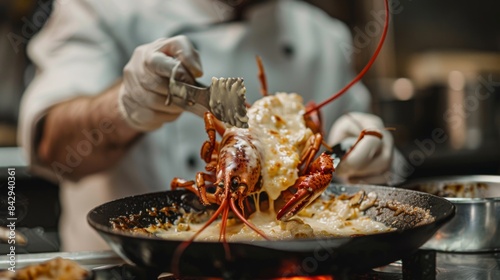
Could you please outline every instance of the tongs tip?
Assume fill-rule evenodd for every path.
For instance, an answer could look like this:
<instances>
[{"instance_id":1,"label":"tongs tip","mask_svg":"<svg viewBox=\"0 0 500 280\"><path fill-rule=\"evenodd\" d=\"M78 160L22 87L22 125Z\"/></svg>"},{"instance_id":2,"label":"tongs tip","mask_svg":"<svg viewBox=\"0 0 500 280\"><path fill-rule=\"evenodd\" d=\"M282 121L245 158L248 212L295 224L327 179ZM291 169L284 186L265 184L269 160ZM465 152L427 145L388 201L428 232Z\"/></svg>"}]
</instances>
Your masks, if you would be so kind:
<instances>
[{"instance_id":1,"label":"tongs tip","mask_svg":"<svg viewBox=\"0 0 500 280\"><path fill-rule=\"evenodd\" d=\"M246 106L246 88L244 85L244 79L239 77L235 78L219 78L213 77L211 86L210 87L210 100L209 104L211 112L214 114L216 118L230 125L242 128L248 128L248 120Z\"/></svg>"},{"instance_id":2,"label":"tongs tip","mask_svg":"<svg viewBox=\"0 0 500 280\"><path fill-rule=\"evenodd\" d=\"M166 100L167 105L172 103L201 117L209 110L219 120L229 125L241 128L248 128L248 120L246 106L246 97L245 99L246 90L243 78L217 78L213 77L211 85L207 88L199 85L191 85L171 79L169 87L171 95Z\"/></svg>"}]
</instances>

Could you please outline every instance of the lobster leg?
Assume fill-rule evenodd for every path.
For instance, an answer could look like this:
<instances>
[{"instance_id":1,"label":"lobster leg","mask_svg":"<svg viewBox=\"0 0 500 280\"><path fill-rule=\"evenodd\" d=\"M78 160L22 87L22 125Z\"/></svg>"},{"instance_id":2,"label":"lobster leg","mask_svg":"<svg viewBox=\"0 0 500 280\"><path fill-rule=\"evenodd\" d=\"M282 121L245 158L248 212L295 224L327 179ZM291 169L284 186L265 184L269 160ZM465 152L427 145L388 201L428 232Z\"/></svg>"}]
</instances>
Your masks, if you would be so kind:
<instances>
[{"instance_id":1,"label":"lobster leg","mask_svg":"<svg viewBox=\"0 0 500 280\"><path fill-rule=\"evenodd\" d=\"M170 186L171 186L171 190L175 190L180 189L182 188L190 191L198 195L198 191L194 186L195 182L191 180L188 181L184 179L175 177L175 178L172 179Z\"/></svg>"},{"instance_id":2,"label":"lobster leg","mask_svg":"<svg viewBox=\"0 0 500 280\"><path fill-rule=\"evenodd\" d=\"M220 202L218 198L220 192L220 188L217 188L216 192L214 194L210 193L207 193L206 189L207 187L205 182L208 181L213 182L215 181L215 177L213 174L209 174L201 172L198 172L196 176L196 183L197 189L201 202L205 205L210 205L210 204Z\"/></svg>"},{"instance_id":3,"label":"lobster leg","mask_svg":"<svg viewBox=\"0 0 500 280\"><path fill-rule=\"evenodd\" d=\"M309 138L303 150L302 150L300 162L301 175L302 175L308 172L309 167L311 163L318 151L320 146L321 146L323 138L321 134L320 133L316 133Z\"/></svg>"},{"instance_id":4,"label":"lobster leg","mask_svg":"<svg viewBox=\"0 0 500 280\"><path fill-rule=\"evenodd\" d=\"M317 110L316 108L316 104L312 101L311 101L306 104L306 109L307 113L303 115L303 117L307 127L311 129L314 133L319 133L324 136L324 133L322 125L322 117L321 113L318 108Z\"/></svg>"},{"instance_id":5,"label":"lobster leg","mask_svg":"<svg viewBox=\"0 0 500 280\"><path fill-rule=\"evenodd\" d=\"M218 145L216 141L216 127L214 118L212 114L206 113L204 117L205 125L205 129L209 139L202 145L201 151L200 153L203 160L207 163L211 162L212 160L212 156L217 149Z\"/></svg>"},{"instance_id":6,"label":"lobster leg","mask_svg":"<svg viewBox=\"0 0 500 280\"><path fill-rule=\"evenodd\" d=\"M176 190L182 188L192 192L199 197L201 202L205 205L209 205L217 202L220 191L213 194L211 193L207 193L206 190L207 186L205 182L212 182L216 179L214 175L201 172L198 172L196 176L196 182L191 180L189 181L179 178L174 178L171 182L171 189Z\"/></svg>"},{"instance_id":7,"label":"lobster leg","mask_svg":"<svg viewBox=\"0 0 500 280\"><path fill-rule=\"evenodd\" d=\"M312 202L323 192L330 183L333 177L334 168L332 159L327 154L323 153L311 164L308 171L309 173L303 176L299 177L294 186L298 191L293 196L278 212L277 219L284 221L288 220L295 215Z\"/></svg>"},{"instance_id":8,"label":"lobster leg","mask_svg":"<svg viewBox=\"0 0 500 280\"><path fill-rule=\"evenodd\" d=\"M358 143L367 135L376 137L380 139L384 138L383 137L383 134L378 131L374 130L367 129L363 129L357 139L353 146L350 148L344 156L343 158L346 158Z\"/></svg>"}]
</instances>

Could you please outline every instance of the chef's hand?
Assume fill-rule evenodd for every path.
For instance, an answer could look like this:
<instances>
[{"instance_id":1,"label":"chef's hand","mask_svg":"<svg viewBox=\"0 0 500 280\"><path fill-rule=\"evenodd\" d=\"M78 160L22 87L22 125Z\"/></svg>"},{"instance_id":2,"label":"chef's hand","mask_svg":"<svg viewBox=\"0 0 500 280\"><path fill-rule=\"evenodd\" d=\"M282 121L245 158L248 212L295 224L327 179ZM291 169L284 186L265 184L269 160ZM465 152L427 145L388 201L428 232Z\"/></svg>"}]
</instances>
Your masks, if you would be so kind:
<instances>
[{"instance_id":1,"label":"chef's hand","mask_svg":"<svg viewBox=\"0 0 500 280\"><path fill-rule=\"evenodd\" d=\"M181 63L174 73L176 80L193 83L195 78L202 76L202 68L198 53L188 39L184 36L178 36L166 39L160 39L148 44L137 47L128 63L124 68L122 84L120 90L118 103L121 114L130 125L141 131L149 131L160 127L163 123L175 120L183 111L180 107L173 105L166 105L166 101L169 95L169 79L175 66Z\"/></svg>"},{"instance_id":2,"label":"chef's hand","mask_svg":"<svg viewBox=\"0 0 500 280\"><path fill-rule=\"evenodd\" d=\"M328 145L334 145L343 142L353 142L359 137L363 130L369 133L364 135L361 139L344 158L339 164L336 170L335 174L341 178L348 181L361 181L369 183L387 183L384 179L383 173L390 170L394 150L393 143L393 138L390 132L384 129L384 125L381 119L377 116L365 113L353 112L342 116L335 122L330 131L328 139Z\"/></svg>"}]
</instances>

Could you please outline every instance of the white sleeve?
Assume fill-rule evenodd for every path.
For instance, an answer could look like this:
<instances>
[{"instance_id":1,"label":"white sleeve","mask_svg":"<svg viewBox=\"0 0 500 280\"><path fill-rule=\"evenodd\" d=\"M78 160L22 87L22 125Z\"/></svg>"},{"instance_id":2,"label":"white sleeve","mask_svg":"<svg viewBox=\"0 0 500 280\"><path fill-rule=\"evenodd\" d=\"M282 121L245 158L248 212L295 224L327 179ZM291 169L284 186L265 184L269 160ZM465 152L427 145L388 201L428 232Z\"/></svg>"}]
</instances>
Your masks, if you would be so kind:
<instances>
[{"instance_id":1,"label":"white sleeve","mask_svg":"<svg viewBox=\"0 0 500 280\"><path fill-rule=\"evenodd\" d=\"M25 92L21 103L20 118L18 134L19 144L23 147L26 158L33 171L41 175L49 176L54 173L39 166L36 156L36 138L40 133L41 121L50 107L56 104L81 95L95 95L111 85L121 75L123 64L117 44L109 33L110 29L100 16L98 9L98 2L91 0L72 0L70 1L54 1L54 9L52 14L44 27L37 36L33 38L28 46L28 54L36 67L36 76Z\"/></svg>"}]
</instances>

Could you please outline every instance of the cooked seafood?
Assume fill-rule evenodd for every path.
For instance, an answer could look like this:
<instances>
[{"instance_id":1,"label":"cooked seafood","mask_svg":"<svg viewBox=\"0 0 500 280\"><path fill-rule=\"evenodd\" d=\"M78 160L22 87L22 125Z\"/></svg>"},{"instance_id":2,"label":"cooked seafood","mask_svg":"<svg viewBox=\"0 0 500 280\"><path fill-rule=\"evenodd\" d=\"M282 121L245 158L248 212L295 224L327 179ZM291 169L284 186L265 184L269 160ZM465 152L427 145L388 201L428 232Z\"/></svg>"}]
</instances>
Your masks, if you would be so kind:
<instances>
[{"instance_id":1,"label":"cooked seafood","mask_svg":"<svg viewBox=\"0 0 500 280\"><path fill-rule=\"evenodd\" d=\"M206 130L209 138L202 146L201 155L207 164L205 169L209 172L198 172L195 182L176 178L171 182L172 189L185 188L199 195L201 201L205 206L214 203L220 205L219 209L208 222L207 226L222 214L220 238L225 241L226 221L230 210L251 229L266 239L265 234L249 222L244 216L245 209L244 203L249 195L257 196L261 192L266 192L271 208L282 192L290 188L297 189L296 193L280 210L277 215L278 219L288 220L315 199L330 183L334 169L332 159L324 153L314 160L313 159L323 141L320 133L314 134L306 125L303 115L305 110L301 97L297 94L278 93L274 95L266 96L253 104L248 111L249 127L245 129L233 127L225 128L209 112L205 116ZM220 142L216 142L216 130L223 136ZM215 187L215 191L207 191L211 186Z\"/></svg>"}]
</instances>

